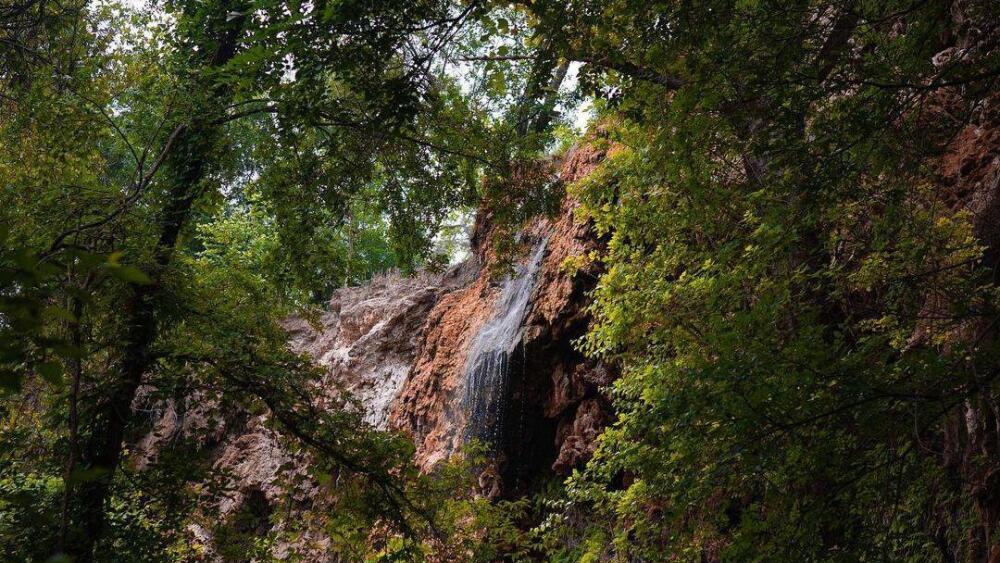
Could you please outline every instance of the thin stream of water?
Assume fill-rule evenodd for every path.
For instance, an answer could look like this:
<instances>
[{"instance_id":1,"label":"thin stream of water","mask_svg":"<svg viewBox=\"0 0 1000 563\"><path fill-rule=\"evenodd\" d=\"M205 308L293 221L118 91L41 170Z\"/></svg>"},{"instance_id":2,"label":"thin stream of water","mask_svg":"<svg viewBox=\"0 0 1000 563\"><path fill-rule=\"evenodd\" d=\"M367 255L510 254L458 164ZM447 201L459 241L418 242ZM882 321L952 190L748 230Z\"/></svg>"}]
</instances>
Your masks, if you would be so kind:
<instances>
[{"instance_id":1,"label":"thin stream of water","mask_svg":"<svg viewBox=\"0 0 1000 563\"><path fill-rule=\"evenodd\" d=\"M463 405L468 415L465 439L477 439L487 445L494 455L500 441L505 416L507 412L510 380L510 359L519 339L521 327L545 252L547 244L547 237L536 245L528 262L517 266L514 274L502 283L500 298L495 315L482 327L470 346L467 362Z\"/></svg>"}]
</instances>

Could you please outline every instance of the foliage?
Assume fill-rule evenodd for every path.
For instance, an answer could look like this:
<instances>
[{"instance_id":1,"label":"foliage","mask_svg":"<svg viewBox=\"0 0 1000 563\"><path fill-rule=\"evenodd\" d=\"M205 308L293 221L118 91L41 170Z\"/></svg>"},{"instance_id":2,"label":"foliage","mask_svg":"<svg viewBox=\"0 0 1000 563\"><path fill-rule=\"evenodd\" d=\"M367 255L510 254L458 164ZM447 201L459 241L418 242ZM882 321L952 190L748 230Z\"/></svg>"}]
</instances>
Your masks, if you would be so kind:
<instances>
[{"instance_id":1,"label":"foliage","mask_svg":"<svg viewBox=\"0 0 1000 563\"><path fill-rule=\"evenodd\" d=\"M200 560L211 547L192 540L190 525L210 531L223 558L268 557L273 547L322 529L327 552L346 560L882 560L973 559L995 547L994 452L952 429L996 409L996 247L980 217L962 206L977 194L957 193L936 174L944 148L968 125L991 126L998 63L991 3L823 2L573 0L569 1L166 0L138 10L113 3L0 2L0 551L5 559ZM319 402L320 369L288 349L282 321L294 312L308 316L337 289L391 269L441 268L472 208L479 209L501 265L512 259L524 220L558 209L563 193L553 162L575 142L566 114L581 97L593 96L601 118L585 140L610 150L599 170L569 189L606 247L565 262L570 270L597 260L600 270L583 351L622 370L611 392L618 419L603 435L588 467L534 497L491 502L474 495L475 449L424 475L411 464L413 446L405 437L368 428L350 396ZM277 472L286 493L279 505L259 494L220 522L217 509L232 481L213 464L214 430L254 423L291 457ZM185 409L197 401L205 423L142 449L167 409Z\"/></svg>"},{"instance_id":2,"label":"foliage","mask_svg":"<svg viewBox=\"0 0 1000 563\"><path fill-rule=\"evenodd\" d=\"M992 378L980 379L997 362L996 340L977 336L995 319L997 290L968 213L943 205L927 163L965 122L950 123L928 135L924 84L970 80L958 110L970 115L991 90L989 71L996 54L984 53L940 70L930 64L941 33L938 8L883 1L839 8L835 4L687 3L576 2L551 9L567 34L567 50L602 53L623 42L608 62L622 77L603 126L614 156L575 188L585 215L609 241L591 310L596 322L582 347L590 354L620 363L624 373L612 392L620 418L602 437L587 470L569 480L571 498L603 515L577 529L581 559L656 560L664 551L684 560L926 560L979 549L974 541L935 536L956 523L928 525L959 492L932 453L951 412L970 397L992 396ZM853 20L842 52L827 48L838 16ZM976 514L965 504L959 520Z\"/></svg>"},{"instance_id":3,"label":"foliage","mask_svg":"<svg viewBox=\"0 0 1000 563\"><path fill-rule=\"evenodd\" d=\"M388 268L413 269L428 261L437 227L452 208L472 202L481 167L464 152L484 134L449 78L427 74L419 41L436 42L454 12L447 2L290 6L283 2L219 2L167 2L144 13L106 3L35 21L37 29L11 35L5 45L32 55L4 70L3 143L0 160L3 225L2 277L3 419L5 429L3 537L10 539L10 556L41 560L62 551L79 558L182 559L192 557L186 523L206 496L189 488L190 483L213 482L205 429L171 440L157 451L152 466L136 471L142 452L129 451L156 421L145 414L199 395L218 399L217 415L236 425L240 416L270 410L272 423L292 441L288 447L314 457L317 475L343 475L336 502L339 521L351 523L346 552L363 551L373 522L385 521L393 537L422 538L433 524L433 500L411 501L411 445L366 427L351 408L317 414L307 384L319 371L287 350L281 319L343 284L357 283ZM14 541L36 526L47 531L22 544ZM41 5L25 1L9 8L30 12ZM463 138L451 128L466 125Z\"/></svg>"}]
</instances>

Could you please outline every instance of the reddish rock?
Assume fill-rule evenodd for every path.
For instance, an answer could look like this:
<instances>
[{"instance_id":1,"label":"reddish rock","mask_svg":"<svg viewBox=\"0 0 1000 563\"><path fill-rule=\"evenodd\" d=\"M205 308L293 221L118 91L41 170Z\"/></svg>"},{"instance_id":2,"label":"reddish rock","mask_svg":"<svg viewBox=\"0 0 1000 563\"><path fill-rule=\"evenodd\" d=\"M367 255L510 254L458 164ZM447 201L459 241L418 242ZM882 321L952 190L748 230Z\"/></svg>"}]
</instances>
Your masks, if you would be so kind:
<instances>
[{"instance_id":1,"label":"reddish rock","mask_svg":"<svg viewBox=\"0 0 1000 563\"><path fill-rule=\"evenodd\" d=\"M482 273L471 286L456 290L442 297L428 316L424 328L424 340L410 373L390 414L390 426L412 436L417 449L416 458L418 464L425 469L443 459L460 445L465 416L458 404L466 363L466 352L472 338L489 317L497 291L490 286L488 276Z\"/></svg>"},{"instance_id":2,"label":"reddish rock","mask_svg":"<svg viewBox=\"0 0 1000 563\"><path fill-rule=\"evenodd\" d=\"M545 254L525 317L521 334L520 357L515 359L521 373L514 375L516 387L511 389L512 413L521 426L533 424L541 427L511 430L521 435L507 437L511 447L500 456L509 460L523 458L559 460L553 467L564 472L587 458L600 427L610 418L605 401L595 399L610 381L609 370L593 362L586 362L573 348L572 341L584 334L587 325L586 294L596 279L596 272L586 269L570 274L563 266L567 258L586 254L599 245L591 227L575 220L576 201L566 197L557 216L533 220L522 233L526 240L547 240ZM499 292L490 278L492 259L490 214L479 214L473 236L473 255L483 262L478 278L466 288L458 289L442 297L427 318L423 344L390 415L390 426L409 434L415 441L417 462L426 470L461 447L467 418L460 403L467 367L467 353L472 339L493 313ZM605 152L587 145L573 149L561 164L560 179L567 184L588 175L605 158ZM524 445L540 436L555 436L545 447ZM573 408L587 399L586 408ZM522 446L535 452L519 451Z\"/></svg>"},{"instance_id":3,"label":"reddish rock","mask_svg":"<svg viewBox=\"0 0 1000 563\"><path fill-rule=\"evenodd\" d=\"M291 318L285 322L291 349L311 356L326 371L313 396L318 406L337 409L346 393L354 397L367 422L378 428L398 430L414 438L416 463L426 471L459 449L466 440L467 407L463 405L469 346L494 314L502 287L489 268L495 260L490 244L491 224L489 213L481 213L477 220L470 259L441 275L423 274L408 278L393 274L378 277L365 286L336 290L325 311L313 318ZM480 493L490 498L525 491L534 475L550 470L566 472L586 461L593 452L596 437L612 418L602 389L611 383L615 373L596 361L586 360L573 344L588 329L587 294L599 275L592 264L572 273L563 266L567 259L600 248L591 226L575 221L576 202L566 197L557 216L532 220L521 232L523 254L514 261L525 263L529 248L544 248L511 353L511 383L502 399L511 405L505 419L504 438L480 476ZM279 435L268 424L269 414L242 415L232 424L220 413L187 408L180 414L172 401L157 403L153 430L139 442L133 461L142 468L151 464L167 440L209 423L217 430L210 444L214 478L221 481L226 494L203 501L206 513L195 517L188 532L211 555L213 522L224 522L245 505L265 510L289 493L306 504L323 505L324 495L308 477L309 455L289 453ZM561 164L560 178L567 183L583 178L599 164L606 153L586 145L571 151ZM302 524L306 530L298 543L278 545L272 553L277 557L297 553L311 560L322 560L326 546L321 529ZM206 408L217 405L191 397ZM272 531L285 530L281 522Z\"/></svg>"}]
</instances>

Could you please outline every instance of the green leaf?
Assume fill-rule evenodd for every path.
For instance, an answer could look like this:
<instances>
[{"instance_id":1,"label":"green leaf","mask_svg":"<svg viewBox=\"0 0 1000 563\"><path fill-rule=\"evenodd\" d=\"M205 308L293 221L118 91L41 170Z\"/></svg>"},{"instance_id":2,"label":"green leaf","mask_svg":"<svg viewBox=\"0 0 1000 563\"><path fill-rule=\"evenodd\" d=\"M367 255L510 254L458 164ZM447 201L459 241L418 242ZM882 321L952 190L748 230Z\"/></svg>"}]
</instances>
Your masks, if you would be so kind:
<instances>
[{"instance_id":1,"label":"green leaf","mask_svg":"<svg viewBox=\"0 0 1000 563\"><path fill-rule=\"evenodd\" d=\"M63 386L63 375L64 369L62 363L56 360L52 360L37 365L36 368L37 373L46 381L51 384L57 386Z\"/></svg>"},{"instance_id":2,"label":"green leaf","mask_svg":"<svg viewBox=\"0 0 1000 563\"><path fill-rule=\"evenodd\" d=\"M66 480L67 484L76 484L90 482L97 480L108 474L108 470L106 468L98 466L76 469L70 474Z\"/></svg>"},{"instance_id":3,"label":"green leaf","mask_svg":"<svg viewBox=\"0 0 1000 563\"><path fill-rule=\"evenodd\" d=\"M8 369L0 369L0 388L11 393L16 393L20 391L22 387L22 378L19 373Z\"/></svg>"},{"instance_id":4,"label":"green leaf","mask_svg":"<svg viewBox=\"0 0 1000 563\"><path fill-rule=\"evenodd\" d=\"M77 321L76 317L69 311L65 308L53 305L45 308L42 312L43 317L54 320L63 320L70 323L76 323Z\"/></svg>"},{"instance_id":5,"label":"green leaf","mask_svg":"<svg viewBox=\"0 0 1000 563\"><path fill-rule=\"evenodd\" d=\"M126 282L141 285L147 285L153 282L151 280L144 272L133 266L119 266L117 267L112 267L111 272L114 276Z\"/></svg>"},{"instance_id":6,"label":"green leaf","mask_svg":"<svg viewBox=\"0 0 1000 563\"><path fill-rule=\"evenodd\" d=\"M20 248L15 255L15 262L20 269L26 271L33 271L37 265L38 261L33 255L26 250Z\"/></svg>"},{"instance_id":7,"label":"green leaf","mask_svg":"<svg viewBox=\"0 0 1000 563\"><path fill-rule=\"evenodd\" d=\"M55 353L64 358L75 359L81 359L86 355L83 349L79 347L63 342L55 342L50 347Z\"/></svg>"},{"instance_id":8,"label":"green leaf","mask_svg":"<svg viewBox=\"0 0 1000 563\"><path fill-rule=\"evenodd\" d=\"M38 264L37 269L38 274L42 277L53 277L58 275L66 269L59 264L48 262L43 262Z\"/></svg>"},{"instance_id":9,"label":"green leaf","mask_svg":"<svg viewBox=\"0 0 1000 563\"><path fill-rule=\"evenodd\" d=\"M72 249L67 251L67 255L75 259L78 266L85 269L89 269L97 267L106 263L111 263L111 256L105 257L99 254L77 249ZM113 264L117 265L117 261Z\"/></svg>"}]
</instances>

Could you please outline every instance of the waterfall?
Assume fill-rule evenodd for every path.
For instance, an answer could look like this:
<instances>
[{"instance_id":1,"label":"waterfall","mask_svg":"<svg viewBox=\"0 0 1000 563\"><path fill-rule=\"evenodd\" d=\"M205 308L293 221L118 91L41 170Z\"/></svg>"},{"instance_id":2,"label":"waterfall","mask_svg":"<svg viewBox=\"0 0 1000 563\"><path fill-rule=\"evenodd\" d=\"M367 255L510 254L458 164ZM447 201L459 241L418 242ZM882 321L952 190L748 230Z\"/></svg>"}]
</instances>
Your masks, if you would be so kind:
<instances>
[{"instance_id":1,"label":"waterfall","mask_svg":"<svg viewBox=\"0 0 1000 563\"><path fill-rule=\"evenodd\" d=\"M511 356L518 342L521 327L545 252L547 237L537 244L528 262L517 266L515 272L502 283L500 296L496 312L480 330L470 345L466 367L463 406L467 414L466 439L477 439L487 445L494 454L500 442L509 392Z\"/></svg>"}]
</instances>

